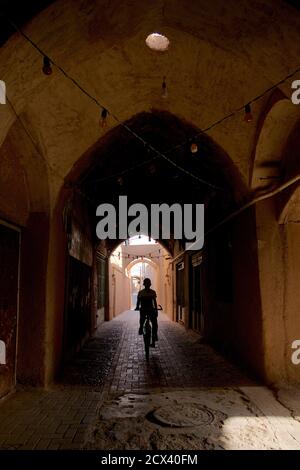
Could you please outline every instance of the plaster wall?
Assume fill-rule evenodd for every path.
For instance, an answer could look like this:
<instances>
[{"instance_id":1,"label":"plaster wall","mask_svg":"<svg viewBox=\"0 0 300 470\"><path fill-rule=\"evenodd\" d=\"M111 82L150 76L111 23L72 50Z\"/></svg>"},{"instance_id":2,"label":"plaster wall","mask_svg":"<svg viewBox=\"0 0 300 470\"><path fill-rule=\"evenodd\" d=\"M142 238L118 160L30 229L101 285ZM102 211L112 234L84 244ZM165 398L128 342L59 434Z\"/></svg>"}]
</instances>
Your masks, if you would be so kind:
<instances>
[{"instance_id":1,"label":"plaster wall","mask_svg":"<svg viewBox=\"0 0 300 470\"><path fill-rule=\"evenodd\" d=\"M131 306L130 297L130 280L123 269L115 265L110 263L109 266L109 285L110 299L109 304L110 308L109 310L110 314L109 319L111 319L115 317L126 310L130 310Z\"/></svg>"},{"instance_id":2,"label":"plaster wall","mask_svg":"<svg viewBox=\"0 0 300 470\"><path fill-rule=\"evenodd\" d=\"M300 251L299 247L300 233L299 223L295 222L291 222L284 225L281 229L283 233L284 257L284 273L285 277L284 281L285 289L283 315L283 327L284 343L283 341L284 348L281 357L281 362L283 362L285 367L285 374L282 378L292 383L300 384L300 366L292 362L291 357L293 352L292 345L293 341L300 339L300 292L299 288L300 270Z\"/></svg>"}]
</instances>

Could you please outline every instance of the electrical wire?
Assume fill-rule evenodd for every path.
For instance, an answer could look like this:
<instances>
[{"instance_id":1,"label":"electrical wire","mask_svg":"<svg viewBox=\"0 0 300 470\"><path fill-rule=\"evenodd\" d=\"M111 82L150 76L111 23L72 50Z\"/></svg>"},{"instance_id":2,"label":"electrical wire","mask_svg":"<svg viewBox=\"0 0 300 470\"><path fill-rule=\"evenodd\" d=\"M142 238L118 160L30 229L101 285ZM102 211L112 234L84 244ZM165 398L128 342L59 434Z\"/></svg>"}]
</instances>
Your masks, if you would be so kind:
<instances>
[{"instance_id":1,"label":"electrical wire","mask_svg":"<svg viewBox=\"0 0 300 470\"><path fill-rule=\"evenodd\" d=\"M300 176L299 174L287 181L278 187L270 191L251 200L227 216L207 231L204 236L206 237L225 224L236 217L247 209L255 205L260 202L268 199L273 197L294 184L300 181ZM189 250L185 250L179 254L174 258L172 262L174 262L177 258L181 256L186 252L192 250L191 245ZM193 244L197 244L197 240L193 243Z\"/></svg>"},{"instance_id":2,"label":"electrical wire","mask_svg":"<svg viewBox=\"0 0 300 470\"><path fill-rule=\"evenodd\" d=\"M244 110L246 103L211 124L183 142L174 146L163 153L158 150L146 141L125 123L122 121L96 98L92 95L74 78L70 75L58 64L51 58L25 33L3 12L0 13L22 37L27 41L44 57L48 57L53 65L69 80L83 93L99 107L106 110L115 121L144 145L144 147L153 152L156 156L133 166L116 174L102 178L96 181L103 181L120 176L130 172L139 167L159 157L163 159L183 173L214 189L221 190L225 190L207 181L178 164L166 155L181 148L194 141L200 136L207 133L217 126ZM300 66L298 68L247 102L247 105L251 105L272 91L273 91L300 72ZM53 168L48 165L51 171L57 173ZM64 179L60 174L59 178ZM15 110L14 112L20 119Z\"/></svg>"}]
</instances>

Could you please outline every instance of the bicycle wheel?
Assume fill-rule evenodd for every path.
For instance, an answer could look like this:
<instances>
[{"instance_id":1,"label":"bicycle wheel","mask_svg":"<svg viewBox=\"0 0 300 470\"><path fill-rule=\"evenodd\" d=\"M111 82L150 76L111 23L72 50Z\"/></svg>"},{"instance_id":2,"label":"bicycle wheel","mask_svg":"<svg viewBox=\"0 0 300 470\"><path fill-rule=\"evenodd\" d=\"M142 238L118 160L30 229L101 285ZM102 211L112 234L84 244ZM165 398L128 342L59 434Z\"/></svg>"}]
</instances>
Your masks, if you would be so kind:
<instances>
[{"instance_id":1,"label":"bicycle wheel","mask_svg":"<svg viewBox=\"0 0 300 470\"><path fill-rule=\"evenodd\" d=\"M149 361L149 352L151 337L151 326L149 321L146 321L145 326L144 324L143 334L145 350L146 360Z\"/></svg>"}]
</instances>

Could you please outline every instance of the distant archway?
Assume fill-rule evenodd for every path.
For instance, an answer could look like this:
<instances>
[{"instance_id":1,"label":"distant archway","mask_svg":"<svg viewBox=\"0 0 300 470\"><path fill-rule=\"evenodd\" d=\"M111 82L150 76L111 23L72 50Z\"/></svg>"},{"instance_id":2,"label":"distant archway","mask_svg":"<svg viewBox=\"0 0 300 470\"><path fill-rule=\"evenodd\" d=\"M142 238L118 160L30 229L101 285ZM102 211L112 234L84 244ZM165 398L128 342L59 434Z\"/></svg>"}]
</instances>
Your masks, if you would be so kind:
<instances>
[{"instance_id":1,"label":"distant archway","mask_svg":"<svg viewBox=\"0 0 300 470\"><path fill-rule=\"evenodd\" d=\"M147 258L143 258L140 260L136 260L136 262L131 262L131 266L127 266L126 270L130 279L130 286L131 290L130 292L131 304L131 309L136 305L137 297L139 290L143 288L143 282L145 278L149 278L151 281L151 288L157 291L158 273L158 265L151 260Z\"/></svg>"},{"instance_id":2,"label":"distant archway","mask_svg":"<svg viewBox=\"0 0 300 470\"><path fill-rule=\"evenodd\" d=\"M129 272L136 264L141 263L141 259L134 259L136 260L132 260L126 267L126 270L129 275ZM157 269L157 263L156 263L151 259L145 256L144 258L143 256L143 262L145 262L149 264L149 265L153 267L153 269Z\"/></svg>"},{"instance_id":3,"label":"distant archway","mask_svg":"<svg viewBox=\"0 0 300 470\"><path fill-rule=\"evenodd\" d=\"M105 272L107 300L101 319L111 320L124 310L130 309L130 281L118 259L112 267L109 261L111 254L122 241L118 238L99 241L96 235L97 216L96 210L100 203L108 203L118 207L120 195L128 195L128 206L135 203L142 203L148 210L151 204L163 202L170 205L176 202L182 204L195 202L205 204L206 208L206 227L211 226L236 206L239 200L248 194L239 172L227 153L209 136L202 133L192 124L164 110L151 110L151 112L141 112L124 123L155 147L163 151L197 134L198 153L191 152L190 145L182 146L167 159L157 157L121 126L114 127L101 137L75 164L65 179L65 185L61 192L55 211L56 251L59 255L55 257L59 276L69 278L71 273L62 273L66 264L60 255L69 256L69 245L72 239L84 241L81 247L77 246L77 257L81 257L88 251L94 252L94 259L102 258L106 266ZM171 319L175 319L174 310L174 282L173 269L169 265L176 252L185 249L185 240L175 240L171 232L168 239L157 239L167 251L163 271L161 286L157 288L158 300ZM61 325L56 329L63 338L63 314L62 310L63 296L70 298L70 292L64 292L64 284L55 285L55 298L56 314L53 318L53 322ZM93 287L91 303L95 312L97 284L92 279ZM92 310L91 318L84 323L88 326L95 328L94 314ZM95 280L95 266L91 266L89 277ZM115 224L116 232L120 223L117 215ZM56 350L58 349L59 337L56 332ZM66 316L71 319L75 317L71 312ZM144 255L151 259L147 249ZM74 221L77 230L71 229ZM89 331L82 332L82 338ZM188 171L181 171L180 166ZM221 326L220 335L224 331ZM212 266L212 270L219 269Z\"/></svg>"}]
</instances>

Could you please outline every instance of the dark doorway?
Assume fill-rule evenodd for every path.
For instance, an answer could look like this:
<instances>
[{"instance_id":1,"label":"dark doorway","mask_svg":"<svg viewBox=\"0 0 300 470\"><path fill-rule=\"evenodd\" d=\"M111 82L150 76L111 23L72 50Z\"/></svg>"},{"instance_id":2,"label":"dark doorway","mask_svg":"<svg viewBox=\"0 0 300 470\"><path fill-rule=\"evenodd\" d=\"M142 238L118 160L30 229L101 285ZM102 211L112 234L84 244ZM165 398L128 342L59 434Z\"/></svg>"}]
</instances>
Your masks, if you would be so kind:
<instances>
[{"instance_id":1,"label":"dark doorway","mask_svg":"<svg viewBox=\"0 0 300 470\"><path fill-rule=\"evenodd\" d=\"M91 279L92 271L91 267L77 260L71 256L69 256L68 263L68 273L67 298L65 314L65 340L64 351L65 359L70 359L75 353L79 351L85 340L89 335L91 327Z\"/></svg>"},{"instance_id":2,"label":"dark doorway","mask_svg":"<svg viewBox=\"0 0 300 470\"><path fill-rule=\"evenodd\" d=\"M189 318L189 328L190 328L202 334L204 333L204 314L203 310L202 287L202 255L199 253L192 255L191 262L191 315Z\"/></svg>"},{"instance_id":3,"label":"dark doorway","mask_svg":"<svg viewBox=\"0 0 300 470\"><path fill-rule=\"evenodd\" d=\"M20 232L12 227L0 222L0 333L1 349L0 372L0 397L8 393L14 389L16 378L16 353L17 333L18 311L18 296L19 274L19 258Z\"/></svg>"},{"instance_id":4,"label":"dark doorway","mask_svg":"<svg viewBox=\"0 0 300 470\"><path fill-rule=\"evenodd\" d=\"M96 324L96 328L105 321L106 317L107 293L107 261L104 257L97 253L96 260L97 284L97 303Z\"/></svg>"}]
</instances>

